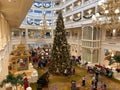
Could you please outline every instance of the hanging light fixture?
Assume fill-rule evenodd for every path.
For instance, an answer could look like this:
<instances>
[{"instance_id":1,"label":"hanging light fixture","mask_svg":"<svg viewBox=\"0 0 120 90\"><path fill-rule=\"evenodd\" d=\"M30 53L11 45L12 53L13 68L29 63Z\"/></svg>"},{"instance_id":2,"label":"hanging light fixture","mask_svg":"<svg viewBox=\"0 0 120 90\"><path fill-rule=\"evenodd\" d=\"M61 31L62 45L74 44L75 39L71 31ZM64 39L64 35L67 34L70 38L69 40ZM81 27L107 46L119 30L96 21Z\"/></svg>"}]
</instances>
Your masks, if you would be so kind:
<instances>
[{"instance_id":1,"label":"hanging light fixture","mask_svg":"<svg viewBox=\"0 0 120 90\"><path fill-rule=\"evenodd\" d=\"M44 10L43 16L40 27L41 27L41 30L47 30L48 28L48 24L46 23L48 23L46 19L46 14Z\"/></svg>"},{"instance_id":2,"label":"hanging light fixture","mask_svg":"<svg viewBox=\"0 0 120 90\"><path fill-rule=\"evenodd\" d=\"M105 29L110 30L116 29L120 29L120 0L100 0L98 3L98 11L95 15L94 14L92 18L95 26L98 25L96 26L101 26Z\"/></svg>"}]
</instances>

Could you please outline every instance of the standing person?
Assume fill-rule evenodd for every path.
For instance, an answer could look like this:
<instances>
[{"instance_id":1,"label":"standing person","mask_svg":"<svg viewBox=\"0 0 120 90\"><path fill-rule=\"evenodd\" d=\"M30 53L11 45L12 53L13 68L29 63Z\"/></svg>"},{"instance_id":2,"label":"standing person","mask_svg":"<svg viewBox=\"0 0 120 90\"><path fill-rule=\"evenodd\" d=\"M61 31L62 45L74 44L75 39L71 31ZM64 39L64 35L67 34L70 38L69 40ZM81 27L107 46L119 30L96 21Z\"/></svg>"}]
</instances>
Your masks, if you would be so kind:
<instances>
[{"instance_id":1,"label":"standing person","mask_svg":"<svg viewBox=\"0 0 120 90\"><path fill-rule=\"evenodd\" d=\"M75 74L75 69L74 67L72 71L73 75Z\"/></svg>"},{"instance_id":2,"label":"standing person","mask_svg":"<svg viewBox=\"0 0 120 90\"><path fill-rule=\"evenodd\" d=\"M72 86L71 85L71 90L76 90L76 81L72 80L71 84Z\"/></svg>"},{"instance_id":3,"label":"standing person","mask_svg":"<svg viewBox=\"0 0 120 90\"><path fill-rule=\"evenodd\" d=\"M103 85L103 90L107 90L107 86L105 82Z\"/></svg>"},{"instance_id":4,"label":"standing person","mask_svg":"<svg viewBox=\"0 0 120 90\"><path fill-rule=\"evenodd\" d=\"M85 76L83 76L82 79L82 86L85 86Z\"/></svg>"},{"instance_id":5,"label":"standing person","mask_svg":"<svg viewBox=\"0 0 120 90\"><path fill-rule=\"evenodd\" d=\"M98 78L99 74L98 71L94 74L96 75L95 78L98 83Z\"/></svg>"}]
</instances>

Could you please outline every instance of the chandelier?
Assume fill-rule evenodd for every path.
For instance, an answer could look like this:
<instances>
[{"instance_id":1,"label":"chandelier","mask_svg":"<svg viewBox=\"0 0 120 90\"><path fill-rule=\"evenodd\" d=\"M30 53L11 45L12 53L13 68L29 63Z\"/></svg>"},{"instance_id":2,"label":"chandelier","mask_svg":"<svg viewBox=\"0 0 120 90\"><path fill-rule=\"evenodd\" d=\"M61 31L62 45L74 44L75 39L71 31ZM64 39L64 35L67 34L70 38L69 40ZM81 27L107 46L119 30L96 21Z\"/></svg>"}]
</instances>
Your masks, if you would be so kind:
<instances>
[{"instance_id":1,"label":"chandelier","mask_svg":"<svg viewBox=\"0 0 120 90\"><path fill-rule=\"evenodd\" d=\"M92 16L93 23L95 27L99 27L98 26L102 28L103 30L103 28L107 30L115 30L113 29L119 30L120 28L120 0L101 0L98 2L98 6L97 13L96 14Z\"/></svg>"},{"instance_id":2,"label":"chandelier","mask_svg":"<svg viewBox=\"0 0 120 90\"><path fill-rule=\"evenodd\" d=\"M46 19L46 15L47 14L43 13L42 23L40 24L41 30L47 30L48 28L48 24Z\"/></svg>"}]
</instances>

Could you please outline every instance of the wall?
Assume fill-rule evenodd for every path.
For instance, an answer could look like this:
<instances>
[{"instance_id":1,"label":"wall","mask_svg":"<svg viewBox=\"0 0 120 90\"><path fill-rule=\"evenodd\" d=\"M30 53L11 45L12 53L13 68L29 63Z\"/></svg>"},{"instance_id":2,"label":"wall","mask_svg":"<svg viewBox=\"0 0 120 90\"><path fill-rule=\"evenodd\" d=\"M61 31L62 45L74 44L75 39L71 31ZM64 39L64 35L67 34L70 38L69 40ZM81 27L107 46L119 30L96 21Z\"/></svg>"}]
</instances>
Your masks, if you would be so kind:
<instances>
[{"instance_id":1,"label":"wall","mask_svg":"<svg viewBox=\"0 0 120 90\"><path fill-rule=\"evenodd\" d=\"M10 29L9 25L2 14L0 12L0 82L3 80L8 73L8 67L9 53L10 39ZM5 90L2 88L0 88L0 90Z\"/></svg>"}]
</instances>

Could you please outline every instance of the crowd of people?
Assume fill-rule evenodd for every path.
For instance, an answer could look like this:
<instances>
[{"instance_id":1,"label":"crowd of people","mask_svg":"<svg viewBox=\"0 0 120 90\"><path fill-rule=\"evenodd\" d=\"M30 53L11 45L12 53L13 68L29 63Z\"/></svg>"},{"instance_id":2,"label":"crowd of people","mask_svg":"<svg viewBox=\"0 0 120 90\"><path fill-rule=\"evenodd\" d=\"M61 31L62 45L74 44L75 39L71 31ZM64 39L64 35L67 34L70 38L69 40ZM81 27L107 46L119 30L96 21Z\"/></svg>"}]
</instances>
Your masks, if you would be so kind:
<instances>
[{"instance_id":1,"label":"crowd of people","mask_svg":"<svg viewBox=\"0 0 120 90\"><path fill-rule=\"evenodd\" d=\"M101 75L101 72L96 72L97 70L92 68L86 65L88 65L88 62L82 63L81 60L81 56L75 57L76 56L71 56L70 59L72 63L76 65L80 65L86 68L87 66L87 71L91 73L92 75L93 73L93 77L91 79L91 90L97 90L98 86L98 84L100 88L101 86L101 89L99 90L108 90L105 88L107 88L106 84L104 82L100 81L99 80L99 75ZM48 65L49 65L50 61L50 57L48 56L44 58L40 58L42 57L39 55L39 47L35 49L31 49L30 54L31 52L31 58L32 56L31 61L33 64L34 66L35 64L38 68L43 69ZM67 76L72 72L73 76L74 75L76 71L75 68L66 68L64 72L64 75ZM83 76L82 79L81 85L82 87L86 86L86 76ZM75 82L75 81L71 83L73 83L71 87L71 90L78 90L74 88L76 88ZM99 84L98 83L99 81Z\"/></svg>"}]
</instances>

